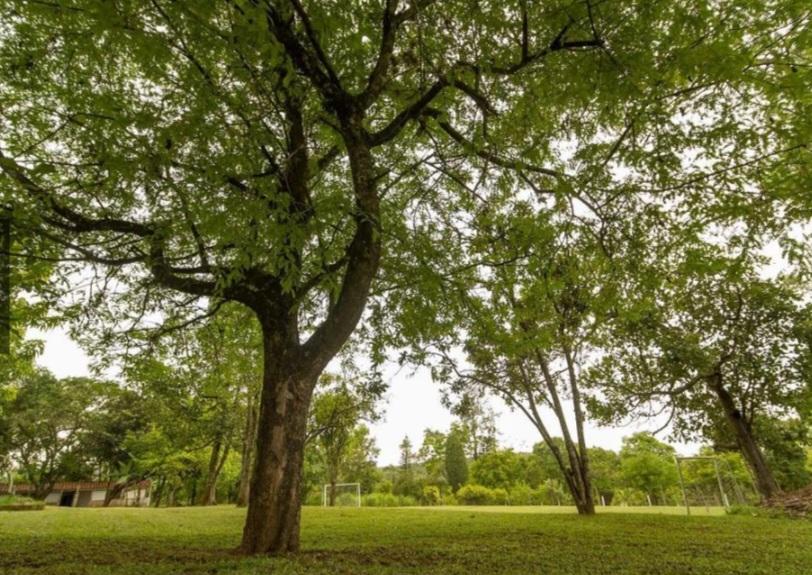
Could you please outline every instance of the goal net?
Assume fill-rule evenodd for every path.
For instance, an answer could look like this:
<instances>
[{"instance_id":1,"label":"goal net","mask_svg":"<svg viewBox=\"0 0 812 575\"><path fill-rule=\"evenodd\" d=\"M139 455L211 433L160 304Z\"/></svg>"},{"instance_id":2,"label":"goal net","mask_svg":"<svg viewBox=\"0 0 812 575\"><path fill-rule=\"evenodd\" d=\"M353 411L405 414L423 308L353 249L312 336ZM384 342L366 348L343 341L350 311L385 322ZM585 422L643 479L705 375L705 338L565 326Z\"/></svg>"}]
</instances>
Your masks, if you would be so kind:
<instances>
[{"instance_id":1,"label":"goal net","mask_svg":"<svg viewBox=\"0 0 812 575\"><path fill-rule=\"evenodd\" d=\"M322 502L323 506L357 507L361 507L361 498L360 483L340 483L334 485L328 484L324 484Z\"/></svg>"},{"instance_id":2,"label":"goal net","mask_svg":"<svg viewBox=\"0 0 812 575\"><path fill-rule=\"evenodd\" d=\"M737 473L725 459L713 456L698 456L694 457L675 457L679 477L682 499L682 503L690 515L690 508L704 508L708 510L712 507L721 507L728 508L732 505L740 505L748 503L748 492Z\"/></svg>"}]
</instances>

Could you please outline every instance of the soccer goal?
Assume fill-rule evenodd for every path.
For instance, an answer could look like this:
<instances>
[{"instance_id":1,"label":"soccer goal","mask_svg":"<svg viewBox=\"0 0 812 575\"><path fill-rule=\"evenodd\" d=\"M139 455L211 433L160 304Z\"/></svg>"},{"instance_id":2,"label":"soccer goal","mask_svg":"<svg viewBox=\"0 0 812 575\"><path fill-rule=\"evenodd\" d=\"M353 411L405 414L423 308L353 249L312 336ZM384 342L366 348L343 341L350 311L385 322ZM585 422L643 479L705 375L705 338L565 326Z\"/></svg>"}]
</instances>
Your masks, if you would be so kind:
<instances>
[{"instance_id":1,"label":"soccer goal","mask_svg":"<svg viewBox=\"0 0 812 575\"><path fill-rule=\"evenodd\" d=\"M703 507L708 511L713 507L723 507L727 509L733 504L744 504L746 499L742 487L730 466L724 459L712 456L694 456L690 457L675 457L682 499L688 515L691 515L691 507Z\"/></svg>"},{"instance_id":2,"label":"soccer goal","mask_svg":"<svg viewBox=\"0 0 812 575\"><path fill-rule=\"evenodd\" d=\"M361 507L361 488L360 483L340 483L335 485L325 484L323 488L323 506Z\"/></svg>"}]
</instances>

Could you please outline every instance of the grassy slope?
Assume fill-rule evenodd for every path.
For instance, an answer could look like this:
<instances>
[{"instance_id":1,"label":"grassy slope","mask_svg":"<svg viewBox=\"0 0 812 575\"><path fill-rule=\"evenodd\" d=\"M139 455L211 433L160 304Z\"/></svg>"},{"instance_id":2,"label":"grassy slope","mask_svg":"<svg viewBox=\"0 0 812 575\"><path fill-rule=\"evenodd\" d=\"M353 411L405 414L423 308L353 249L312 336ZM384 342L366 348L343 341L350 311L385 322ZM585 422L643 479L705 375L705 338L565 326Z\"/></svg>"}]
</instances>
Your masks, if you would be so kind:
<instances>
[{"instance_id":1,"label":"grassy slope","mask_svg":"<svg viewBox=\"0 0 812 575\"><path fill-rule=\"evenodd\" d=\"M498 574L725 574L812 574L812 522L739 516L687 518L673 515L605 514L586 519L564 514L473 512L409 509L305 509L303 519L303 551L296 559L240 558L229 552L239 541L243 511L230 507L176 509L50 509L41 512L0 513L0 573L34 575L99 574L267 574L273 569L274 574L392 574L425 573L479 575Z\"/></svg>"}]
</instances>

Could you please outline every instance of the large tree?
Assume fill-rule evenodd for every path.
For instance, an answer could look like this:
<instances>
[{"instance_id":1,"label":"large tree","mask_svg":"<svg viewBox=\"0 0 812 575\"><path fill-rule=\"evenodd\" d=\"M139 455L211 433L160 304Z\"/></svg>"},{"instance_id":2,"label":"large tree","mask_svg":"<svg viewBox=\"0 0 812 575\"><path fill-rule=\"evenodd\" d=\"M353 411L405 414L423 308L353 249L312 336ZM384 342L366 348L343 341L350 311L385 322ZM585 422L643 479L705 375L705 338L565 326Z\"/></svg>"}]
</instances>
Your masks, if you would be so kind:
<instances>
[{"instance_id":1,"label":"large tree","mask_svg":"<svg viewBox=\"0 0 812 575\"><path fill-rule=\"evenodd\" d=\"M454 195L436 193L437 181L467 180L477 170L485 181L510 189L518 184L565 198L574 188L565 171L573 163L590 163L589 181L605 185L619 162L633 167L639 184L652 191L700 193L710 180L718 194L738 193L737 183L768 160L799 153L795 131L779 131L773 123L795 115L790 88L774 86L793 81L789 68L797 55L793 42L807 15L793 2L776 1L757 7L742 0L720 9L716 2L661 1L638 4L502 1L323 2L284 0L108 3L95 0L43 2L4 0L0 45L1 170L14 186L4 186L19 221L67 248L69 255L108 269L97 276L136 317L149 317L149 311L194 308L196 298L238 301L254 311L263 329L264 370L253 477L241 549L246 553L295 551L299 547L300 489L307 411L317 379L360 321L386 240L399 231L406 211L427 201L470 196L467 187L454 188ZM703 150L696 168L677 171L683 152ZM574 156L562 145L575 140L583 147Z\"/></svg>"},{"instance_id":2,"label":"large tree","mask_svg":"<svg viewBox=\"0 0 812 575\"><path fill-rule=\"evenodd\" d=\"M759 435L771 418L796 414L808 383L802 359L808 354L807 316L797 284L790 277L769 281L760 278L754 266L759 260L743 254L735 258L725 257L716 246L696 246L686 251L669 278L646 296L652 307L630 320L618 323L618 338L592 374L612 414L619 417L634 413L666 412L675 434L685 439L705 439L718 444L721 449L738 449L749 467L761 497L768 498L781 490L764 452L765 442Z\"/></svg>"}]
</instances>

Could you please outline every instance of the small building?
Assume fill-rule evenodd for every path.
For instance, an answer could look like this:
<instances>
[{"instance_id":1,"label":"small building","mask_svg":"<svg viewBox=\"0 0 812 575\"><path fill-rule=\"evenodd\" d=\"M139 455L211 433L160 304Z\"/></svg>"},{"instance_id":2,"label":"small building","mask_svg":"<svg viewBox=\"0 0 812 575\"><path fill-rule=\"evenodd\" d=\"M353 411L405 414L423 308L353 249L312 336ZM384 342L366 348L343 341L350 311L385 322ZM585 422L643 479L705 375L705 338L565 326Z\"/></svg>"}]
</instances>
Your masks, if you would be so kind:
<instances>
[{"instance_id":1,"label":"small building","mask_svg":"<svg viewBox=\"0 0 812 575\"><path fill-rule=\"evenodd\" d=\"M51 491L44 500L47 505L66 507L99 507L103 506L107 493L115 484L111 482L56 482ZM118 497L110 502L110 506L127 506L144 507L149 506L150 498L150 480L145 480L128 486ZM31 484L13 484L13 490L15 494L25 496L33 493L34 488ZM9 484L0 483L0 494L10 493L10 488Z\"/></svg>"}]
</instances>

